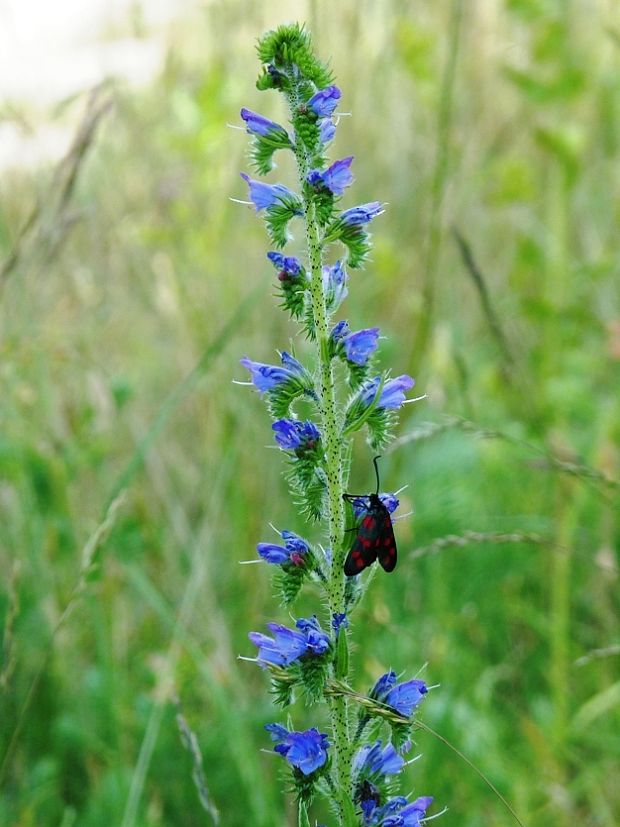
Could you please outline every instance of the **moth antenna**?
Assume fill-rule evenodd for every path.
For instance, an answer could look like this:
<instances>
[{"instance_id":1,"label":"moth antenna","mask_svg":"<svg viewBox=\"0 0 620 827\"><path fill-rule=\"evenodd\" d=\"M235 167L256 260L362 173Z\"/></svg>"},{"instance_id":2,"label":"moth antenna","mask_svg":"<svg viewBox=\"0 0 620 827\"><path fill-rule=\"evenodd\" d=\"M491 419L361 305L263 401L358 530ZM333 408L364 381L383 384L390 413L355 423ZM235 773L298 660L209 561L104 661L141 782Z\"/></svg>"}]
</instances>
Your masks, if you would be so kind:
<instances>
[{"instance_id":1,"label":"moth antenna","mask_svg":"<svg viewBox=\"0 0 620 827\"><path fill-rule=\"evenodd\" d=\"M375 470L376 480L376 494L378 497L380 484L379 481L379 475L377 461L381 456L382 455L378 455L373 458L373 462Z\"/></svg>"}]
</instances>

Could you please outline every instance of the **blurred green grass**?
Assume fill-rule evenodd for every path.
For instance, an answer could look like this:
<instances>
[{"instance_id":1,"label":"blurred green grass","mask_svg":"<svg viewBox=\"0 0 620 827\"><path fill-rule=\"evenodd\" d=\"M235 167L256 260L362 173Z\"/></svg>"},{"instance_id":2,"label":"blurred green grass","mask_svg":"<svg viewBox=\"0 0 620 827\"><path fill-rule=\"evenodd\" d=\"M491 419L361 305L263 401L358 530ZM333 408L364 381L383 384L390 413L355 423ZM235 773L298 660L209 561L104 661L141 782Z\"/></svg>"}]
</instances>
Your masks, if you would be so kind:
<instances>
[{"instance_id":1,"label":"blurred green grass","mask_svg":"<svg viewBox=\"0 0 620 827\"><path fill-rule=\"evenodd\" d=\"M248 652L247 631L284 614L275 606L265 569L239 566L275 525L305 530L288 501L277 453L269 450L268 418L257 396L231 384L243 353L267 362L294 334L273 301L265 231L251 213L227 198L244 196L238 172L248 167L246 137L227 128L243 105L282 119L278 99L255 91L254 39L265 29L294 18L308 21L320 55L331 58L351 118L342 118L332 156L354 153L357 182L349 204L379 198L390 208L376 223L373 262L353 277L345 311L353 327L377 323L385 334L383 364L413 375L429 399L404 410L400 434L455 415L512 437L483 439L458 426L402 445L382 462L385 488L410 484L403 502L415 515L397 525L401 562L394 577L377 577L355 627L357 686L369 686L382 668L417 671L425 661L428 682L441 684L424 706L424 720L466 754L503 792L528 826L584 824L611 827L619 821L618 653L603 651L618 643L618 488L585 473L584 465L618 481L620 339L619 274L620 15L616 3L540 0L431 3L251 4L234 1L206 6L178 23L162 75L145 92L132 92L116 82L103 91L114 101L83 161L69 201L60 208L52 169L5 174L0 209L0 260L8 262L35 202L42 206L0 290L0 563L4 575L0 606L4 626L0 734L3 755L36 672L42 671L0 790L1 825L209 825L191 781L191 761L178 736L171 698L176 692L204 753L207 784L227 826L293 823L261 726L280 715L271 707L263 674L235 657ZM404 786L450 807L444 824L510 824L510 817L476 775L441 743L420 732L421 761L408 768ZM83 597L54 638L53 630L80 575L80 554L122 483L127 495ZM474 543L409 560L412 549L467 532L538 532L548 543ZM507 344L500 348L451 229L466 238ZM372 483L369 451L356 443L353 488ZM316 723L313 711L295 708L295 724ZM289 164L282 162L278 177L291 183Z\"/></svg>"}]
</instances>

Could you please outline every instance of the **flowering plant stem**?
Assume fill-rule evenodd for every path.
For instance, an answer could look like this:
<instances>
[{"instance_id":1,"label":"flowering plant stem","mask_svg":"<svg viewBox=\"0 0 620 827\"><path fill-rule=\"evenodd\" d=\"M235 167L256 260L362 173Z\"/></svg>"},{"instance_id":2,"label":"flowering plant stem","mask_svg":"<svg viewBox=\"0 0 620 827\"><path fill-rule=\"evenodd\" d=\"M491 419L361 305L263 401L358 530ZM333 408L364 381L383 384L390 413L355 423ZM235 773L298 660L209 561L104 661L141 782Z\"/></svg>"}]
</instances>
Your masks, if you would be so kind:
<instances>
[{"instance_id":1,"label":"flowering plant stem","mask_svg":"<svg viewBox=\"0 0 620 827\"><path fill-rule=\"evenodd\" d=\"M330 616L345 613L343 558L344 514L343 501L344 487L342 463L343 454L340 421L335 391L333 367L329 352L329 332L327 318L325 289L323 279L323 261L321 235L314 203L310 198L304 198L304 214L310 271L310 293L313 319L316 332L316 355L321 388L318 395L324 445L327 482L327 517L330 545L332 552L332 563L328 586L328 595ZM329 698L335 769L338 782L339 806L341 824L354 823L354 812L349 792L351 784L350 772L351 762L347 699L343 695ZM301 189L303 190L309 167L304 146L300 142L296 148L296 155ZM291 101L292 115L295 104Z\"/></svg>"},{"instance_id":2,"label":"flowering plant stem","mask_svg":"<svg viewBox=\"0 0 620 827\"><path fill-rule=\"evenodd\" d=\"M284 543L258 542L257 553L277 571L275 579L284 605L291 605L307 581L318 586L330 627L326 632L316 616L296 619L294 629L273 621L266 625L272 636L254 630L248 637L258 649L257 663L270 674L275 703L286 708L300 690L309 704L323 704L329 712L330 734L313 727L304 731L289 730L277 722L265 726L290 768L292 787L298 798L298 826L310 827L309 808L317 794L329 800L340 827L417 827L433 799L422 796L411 803L403 796L394 796L394 777L407 765L402 754L410 749L414 710L428 689L418 678L399 684L392 669L379 678L367 696L350 689L347 616L364 593L365 571L377 560L387 573L396 567L397 553L390 514L399 505L395 494L346 495L350 445L355 432L365 429L373 451L388 443L398 410L415 381L405 374L395 378L375 367L379 327L350 331L347 321L333 318L347 295L347 269L361 268L371 248L366 226L384 210L379 200L341 211L340 199L353 180L351 155L328 164L325 156L336 129L333 118L341 93L327 68L313 55L309 35L297 24L266 33L257 46L263 67L257 88L283 91L288 101L292 131L245 107L240 114L253 138L252 162L262 176L271 171L275 151L294 152L297 164L299 192L242 175L257 213L262 211L274 249L266 255L277 270L282 305L314 344L314 358L309 366L283 350L279 366L243 358L240 363L249 370L254 387L266 398L276 442L285 454L290 491L308 519L326 525L327 550L286 529L279 532ZM288 223L300 218L304 221L305 247L303 259L280 252L291 240ZM345 542L345 498L360 523L350 544ZM346 256L331 264L323 262L334 245L346 247ZM312 408L319 421L301 420L295 407L300 403Z\"/></svg>"}]
</instances>

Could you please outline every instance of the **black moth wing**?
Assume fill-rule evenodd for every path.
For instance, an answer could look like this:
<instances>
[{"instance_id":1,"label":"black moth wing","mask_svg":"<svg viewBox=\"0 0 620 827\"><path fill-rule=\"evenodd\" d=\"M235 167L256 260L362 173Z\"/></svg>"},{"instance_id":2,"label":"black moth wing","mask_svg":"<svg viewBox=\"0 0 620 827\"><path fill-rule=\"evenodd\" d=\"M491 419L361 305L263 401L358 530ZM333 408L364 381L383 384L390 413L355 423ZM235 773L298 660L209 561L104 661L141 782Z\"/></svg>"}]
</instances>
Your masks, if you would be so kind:
<instances>
[{"instance_id":1,"label":"black moth wing","mask_svg":"<svg viewBox=\"0 0 620 827\"><path fill-rule=\"evenodd\" d=\"M344 572L347 576L354 576L360 573L377 559L384 570L389 573L394 570L397 560L397 551L391 517L389 511L376 494L368 494L369 506L358 528L357 535L345 561Z\"/></svg>"}]
</instances>

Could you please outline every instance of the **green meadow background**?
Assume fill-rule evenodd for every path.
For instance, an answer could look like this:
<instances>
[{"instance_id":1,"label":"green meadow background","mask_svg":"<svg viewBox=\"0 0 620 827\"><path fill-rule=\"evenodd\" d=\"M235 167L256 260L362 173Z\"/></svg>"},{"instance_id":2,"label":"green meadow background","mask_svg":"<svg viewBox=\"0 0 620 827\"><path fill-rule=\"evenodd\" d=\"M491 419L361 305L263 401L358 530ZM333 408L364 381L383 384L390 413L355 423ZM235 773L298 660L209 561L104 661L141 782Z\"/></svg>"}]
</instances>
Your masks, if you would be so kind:
<instances>
[{"instance_id":1,"label":"green meadow background","mask_svg":"<svg viewBox=\"0 0 620 827\"><path fill-rule=\"evenodd\" d=\"M383 366L413 375L426 400L404 408L396 441L380 463L384 490L407 486L400 511L414 514L396 525L400 563L392 577L379 573L354 623L356 688L364 691L389 667L440 685L423 704L421 719L471 761L506 797L527 827L613 827L620 822L620 683L618 482L620 478L620 10L615 0L448 0L255 3L226 0L188 9L170 29L166 65L149 86L137 92L118 80L44 111L21 110L30 118L74 124L74 146L61 164L2 172L0 217L0 615L3 630L0 687L0 824L23 827L189 827L214 823L192 780L193 761L178 732L177 700L202 752L206 788L226 827L276 827L297 823L263 724L287 718L270 704L266 676L236 655L253 655L246 632L289 617L272 596L267 567L238 565L255 557L255 542L274 538L268 523L322 537L294 514L261 398L231 380L246 379L239 357L270 361L292 341L303 355L308 346L277 308L265 229L251 210L228 200L247 196L238 172L249 171L246 135L230 129L242 105L282 120L280 96L256 91L255 39L266 29L291 20L306 21L343 90L342 117L330 156L354 155L355 185L346 195L345 206L380 198L389 209L373 223L374 252L365 270L353 272L344 313L352 327L381 326ZM416 748L424 756L404 772L402 791L434 795L443 825L500 827L517 823L469 764L441 740L420 730ZM370 449L357 437L351 487L363 491L374 487ZM296 728L326 723L298 702L291 712ZM283 158L273 179L294 186L292 163ZM317 607L310 589L294 609L301 615ZM15 104L3 104L1 118L15 118ZM135 19L126 32L147 37Z\"/></svg>"}]
</instances>

